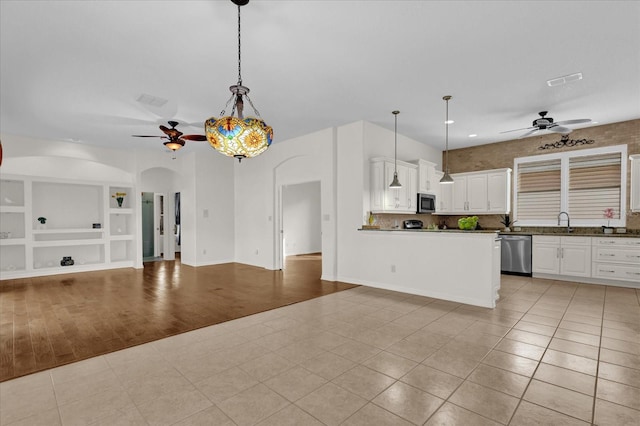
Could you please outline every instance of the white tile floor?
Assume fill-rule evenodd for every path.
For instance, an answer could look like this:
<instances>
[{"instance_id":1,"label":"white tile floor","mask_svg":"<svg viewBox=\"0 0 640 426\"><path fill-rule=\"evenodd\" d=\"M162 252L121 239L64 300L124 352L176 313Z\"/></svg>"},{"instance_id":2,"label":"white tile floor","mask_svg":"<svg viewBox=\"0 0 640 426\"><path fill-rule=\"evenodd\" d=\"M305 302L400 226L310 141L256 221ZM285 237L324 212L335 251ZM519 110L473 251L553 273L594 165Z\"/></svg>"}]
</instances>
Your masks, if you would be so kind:
<instances>
[{"instance_id":1,"label":"white tile floor","mask_svg":"<svg viewBox=\"0 0 640 426\"><path fill-rule=\"evenodd\" d=\"M498 308L492 310L411 295L360 287L5 382L0 383L0 425L373 425L588 425L640 425L640 294L639 290L504 276Z\"/></svg>"}]
</instances>

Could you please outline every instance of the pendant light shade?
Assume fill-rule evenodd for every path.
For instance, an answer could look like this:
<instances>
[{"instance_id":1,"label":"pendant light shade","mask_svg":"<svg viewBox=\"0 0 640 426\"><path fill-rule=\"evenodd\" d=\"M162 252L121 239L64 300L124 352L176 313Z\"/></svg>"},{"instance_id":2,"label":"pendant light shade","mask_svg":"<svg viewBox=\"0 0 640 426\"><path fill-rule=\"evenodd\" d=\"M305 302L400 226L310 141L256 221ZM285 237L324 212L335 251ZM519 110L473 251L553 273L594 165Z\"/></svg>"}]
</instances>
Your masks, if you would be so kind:
<instances>
[{"instance_id":1,"label":"pendant light shade","mask_svg":"<svg viewBox=\"0 0 640 426\"><path fill-rule=\"evenodd\" d=\"M448 111L448 102L452 97L448 95L443 97L446 103L446 109L445 132L445 141L446 145L445 156L445 161L444 174L440 180L440 184L451 184L455 182L449 173L448 150L448 128L450 123Z\"/></svg>"},{"instance_id":2,"label":"pendant light shade","mask_svg":"<svg viewBox=\"0 0 640 426\"><path fill-rule=\"evenodd\" d=\"M250 0L231 0L238 8L238 83L229 88L232 93L231 97L227 102L225 108L234 100L230 116L225 116L225 109L220 113L221 118L211 117L205 123L205 130L207 139L211 146L222 154L236 158L240 161L244 158L250 158L261 154L271 145L273 137L273 129L262 120L259 113L248 96L249 88L242 85L241 68L241 40L240 7L247 4ZM245 118L243 114L244 104L243 98L247 99L256 116ZM237 117L233 116L237 109Z\"/></svg>"},{"instance_id":3,"label":"pendant light shade","mask_svg":"<svg viewBox=\"0 0 640 426\"><path fill-rule=\"evenodd\" d=\"M391 112L394 114L395 123L394 128L394 176L389 188L402 188L402 186L398 179L397 170L397 116L400 112L396 110Z\"/></svg>"}]
</instances>

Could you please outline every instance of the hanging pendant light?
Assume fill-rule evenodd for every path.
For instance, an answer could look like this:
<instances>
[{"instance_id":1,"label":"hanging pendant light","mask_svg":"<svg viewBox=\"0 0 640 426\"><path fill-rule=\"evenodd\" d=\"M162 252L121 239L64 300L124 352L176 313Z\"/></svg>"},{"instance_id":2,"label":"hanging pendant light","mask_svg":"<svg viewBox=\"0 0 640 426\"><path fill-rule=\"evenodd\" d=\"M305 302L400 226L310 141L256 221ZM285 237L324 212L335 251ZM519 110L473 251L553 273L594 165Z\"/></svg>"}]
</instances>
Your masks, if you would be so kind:
<instances>
[{"instance_id":1,"label":"hanging pendant light","mask_svg":"<svg viewBox=\"0 0 640 426\"><path fill-rule=\"evenodd\" d=\"M391 112L394 114L395 121L394 140L394 174L393 179L388 188L401 188L402 186L398 180L397 169L397 116L400 112L396 110Z\"/></svg>"},{"instance_id":2,"label":"hanging pendant light","mask_svg":"<svg viewBox=\"0 0 640 426\"><path fill-rule=\"evenodd\" d=\"M448 148L448 129L450 122L448 115L448 102L452 97L448 95L443 97L446 103L446 109L445 132L445 140L446 144L445 159L445 163L444 174L440 180L440 184L451 184L455 182L449 173Z\"/></svg>"},{"instance_id":3,"label":"hanging pendant light","mask_svg":"<svg viewBox=\"0 0 640 426\"><path fill-rule=\"evenodd\" d=\"M248 95L250 89L242 84L241 69L241 42L240 7L248 4L249 0L231 0L238 8L238 83L229 88L232 93L231 97L220 114L221 118L210 117L205 123L205 130L207 139L211 146L222 154L236 158L240 161L244 158L250 158L261 154L271 145L273 137L273 129L263 121ZM243 114L244 103L243 98L247 99L256 116L245 118ZM225 116L226 109L233 99L234 100L230 116ZM237 109L237 117L233 116Z\"/></svg>"}]
</instances>

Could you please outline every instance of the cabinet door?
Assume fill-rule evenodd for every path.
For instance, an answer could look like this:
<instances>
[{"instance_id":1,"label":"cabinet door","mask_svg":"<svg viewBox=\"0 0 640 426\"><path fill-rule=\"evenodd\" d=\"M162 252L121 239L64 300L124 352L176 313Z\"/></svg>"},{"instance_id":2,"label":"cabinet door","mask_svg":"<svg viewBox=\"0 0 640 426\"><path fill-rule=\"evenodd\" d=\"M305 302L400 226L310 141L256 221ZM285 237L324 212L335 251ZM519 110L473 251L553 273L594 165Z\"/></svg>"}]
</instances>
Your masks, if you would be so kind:
<instances>
[{"instance_id":1,"label":"cabinet door","mask_svg":"<svg viewBox=\"0 0 640 426\"><path fill-rule=\"evenodd\" d=\"M565 275L587 277L591 277L591 246L577 245L567 245L563 244L560 250L561 262L560 274Z\"/></svg>"},{"instance_id":2,"label":"cabinet door","mask_svg":"<svg viewBox=\"0 0 640 426\"><path fill-rule=\"evenodd\" d=\"M454 212L465 212L468 210L467 197L467 180L466 176L457 176L453 177L454 180L452 192L452 197L453 205L452 207Z\"/></svg>"},{"instance_id":3,"label":"cabinet door","mask_svg":"<svg viewBox=\"0 0 640 426\"><path fill-rule=\"evenodd\" d=\"M534 242L532 249L532 272L537 273L558 274L560 271L560 259L559 254L560 248L559 244L555 244L541 243L537 244Z\"/></svg>"},{"instance_id":4,"label":"cabinet door","mask_svg":"<svg viewBox=\"0 0 640 426\"><path fill-rule=\"evenodd\" d=\"M413 168L408 168L407 173L407 186L406 195L408 203L408 209L413 212L417 212L417 198L418 170Z\"/></svg>"},{"instance_id":5,"label":"cabinet door","mask_svg":"<svg viewBox=\"0 0 640 426\"><path fill-rule=\"evenodd\" d=\"M421 193L425 193L434 194L437 189L438 182L436 179L436 175L435 164L424 160L419 160L418 165L417 192Z\"/></svg>"},{"instance_id":6,"label":"cabinet door","mask_svg":"<svg viewBox=\"0 0 640 426\"><path fill-rule=\"evenodd\" d=\"M439 190L439 198L436 199L437 204L436 213L451 213L453 210L453 184L441 184Z\"/></svg>"},{"instance_id":7,"label":"cabinet door","mask_svg":"<svg viewBox=\"0 0 640 426\"><path fill-rule=\"evenodd\" d=\"M371 177L370 183L371 201L371 211L378 211L383 210L384 206L384 194L383 184L385 176L384 163L380 162L371 163L371 167L370 171Z\"/></svg>"},{"instance_id":8,"label":"cabinet door","mask_svg":"<svg viewBox=\"0 0 640 426\"><path fill-rule=\"evenodd\" d=\"M631 185L630 189L631 197L631 211L636 212L640 212L640 154L630 156L631 160Z\"/></svg>"},{"instance_id":9,"label":"cabinet door","mask_svg":"<svg viewBox=\"0 0 640 426\"><path fill-rule=\"evenodd\" d=\"M497 172L487 174L487 206L488 212L503 214L510 212L510 174L507 172Z\"/></svg>"},{"instance_id":10,"label":"cabinet door","mask_svg":"<svg viewBox=\"0 0 640 426\"><path fill-rule=\"evenodd\" d=\"M482 213L487 211L487 175L483 173L483 174L467 176L467 210L473 213Z\"/></svg>"},{"instance_id":11,"label":"cabinet door","mask_svg":"<svg viewBox=\"0 0 640 426\"><path fill-rule=\"evenodd\" d=\"M385 170L383 183L382 184L385 196L384 197L384 210L388 210L391 211L396 210L399 206L399 189L395 189L389 188L389 184L392 182L394 174L394 163L384 163L384 168ZM400 181L400 173L398 173L398 177Z\"/></svg>"},{"instance_id":12,"label":"cabinet door","mask_svg":"<svg viewBox=\"0 0 640 426\"><path fill-rule=\"evenodd\" d=\"M399 210L408 211L410 202L409 201L408 195L412 186L409 181L409 168L405 166L399 165L397 167L398 178L400 183L402 187L396 190L397 192L397 209ZM393 178L393 172L390 177Z\"/></svg>"}]
</instances>

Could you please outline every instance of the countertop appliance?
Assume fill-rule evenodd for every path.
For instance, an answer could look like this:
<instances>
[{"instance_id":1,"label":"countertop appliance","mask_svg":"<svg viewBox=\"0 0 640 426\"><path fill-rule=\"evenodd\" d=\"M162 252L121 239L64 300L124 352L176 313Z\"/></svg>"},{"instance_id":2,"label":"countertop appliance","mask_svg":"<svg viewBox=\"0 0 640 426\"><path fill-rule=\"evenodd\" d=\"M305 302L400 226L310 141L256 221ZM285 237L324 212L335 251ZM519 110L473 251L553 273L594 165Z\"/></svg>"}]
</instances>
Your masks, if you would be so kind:
<instances>
[{"instance_id":1,"label":"countertop appliance","mask_svg":"<svg viewBox=\"0 0 640 426\"><path fill-rule=\"evenodd\" d=\"M500 234L501 246L501 273L506 274L532 276L532 235L516 235Z\"/></svg>"},{"instance_id":2,"label":"countertop appliance","mask_svg":"<svg viewBox=\"0 0 640 426\"><path fill-rule=\"evenodd\" d=\"M417 213L425 214L426 213L435 213L436 207L436 196L432 194L418 193L417 196Z\"/></svg>"},{"instance_id":3,"label":"countertop appliance","mask_svg":"<svg viewBox=\"0 0 640 426\"><path fill-rule=\"evenodd\" d=\"M404 220L403 225L404 229L421 229L423 226L423 222L420 220Z\"/></svg>"}]
</instances>

